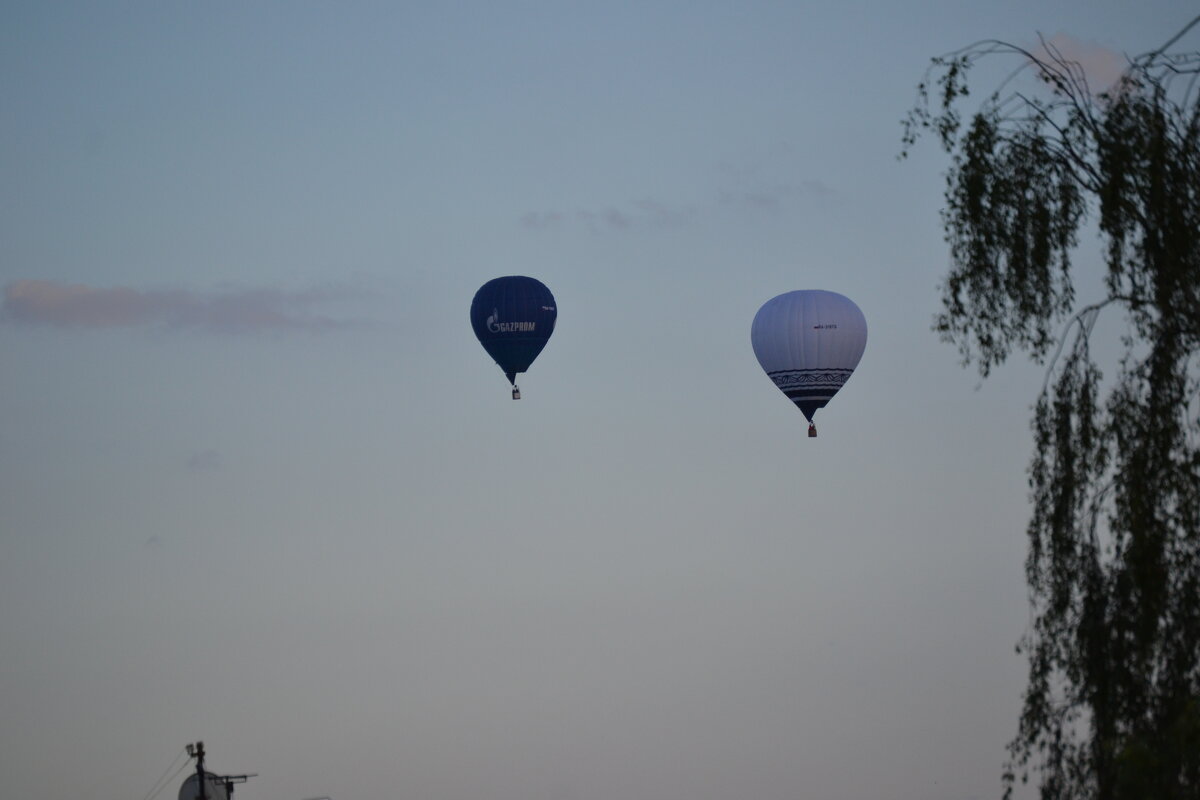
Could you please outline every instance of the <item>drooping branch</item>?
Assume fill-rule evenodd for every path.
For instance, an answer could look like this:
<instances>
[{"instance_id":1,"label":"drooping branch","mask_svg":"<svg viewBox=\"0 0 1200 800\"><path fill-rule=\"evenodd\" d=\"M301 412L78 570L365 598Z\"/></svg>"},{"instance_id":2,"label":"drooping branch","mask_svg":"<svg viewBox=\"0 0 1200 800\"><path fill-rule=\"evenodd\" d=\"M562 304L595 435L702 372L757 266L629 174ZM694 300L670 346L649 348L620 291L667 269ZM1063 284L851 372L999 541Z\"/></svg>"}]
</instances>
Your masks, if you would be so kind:
<instances>
[{"instance_id":1,"label":"drooping branch","mask_svg":"<svg viewBox=\"0 0 1200 800\"><path fill-rule=\"evenodd\" d=\"M1009 746L1005 794L1036 769L1044 798L1193 800L1200 783L1200 373L1200 116L1195 93L1200 63L1166 51L1200 21L1200 16L1160 49L1132 61L1112 89L1095 94L1082 68L1045 40L1041 56L1001 42L982 42L935 60L918 89L918 101L904 123L903 156L921 133L932 132L951 156L942 219L952 258L934 327L984 374L1019 350L1047 367L1033 417L1034 452L1029 469L1031 507L1026 568L1032 617L1019 649L1028 656L1029 672L1018 731ZM1072 259L1083 219L1098 211L1100 236L1106 241L1106 298L1076 308ZM1015 54L1022 64L969 117L960 114L969 71L982 57ZM1091 340L1098 316L1106 309L1120 310L1128 327L1116 374L1104 380ZM1045 94L1014 85L1019 75L1032 68ZM1182 94L1171 81L1191 72Z\"/></svg>"}]
</instances>

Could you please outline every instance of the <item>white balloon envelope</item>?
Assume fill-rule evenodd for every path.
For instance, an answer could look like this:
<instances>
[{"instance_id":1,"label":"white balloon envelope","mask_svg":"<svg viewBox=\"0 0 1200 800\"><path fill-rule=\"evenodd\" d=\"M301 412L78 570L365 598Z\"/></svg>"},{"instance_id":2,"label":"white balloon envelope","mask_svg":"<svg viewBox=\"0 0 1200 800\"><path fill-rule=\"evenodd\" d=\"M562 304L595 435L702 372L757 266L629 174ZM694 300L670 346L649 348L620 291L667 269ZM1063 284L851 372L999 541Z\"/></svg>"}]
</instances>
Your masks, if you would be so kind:
<instances>
[{"instance_id":1,"label":"white balloon envelope","mask_svg":"<svg viewBox=\"0 0 1200 800\"><path fill-rule=\"evenodd\" d=\"M762 306L754 318L751 333L752 345L759 363L778 388L802 411L810 423L809 436L816 436L813 416L817 409L824 407L845 383L859 362L865 349L867 330L865 317L855 303L841 294L820 290L798 290L776 296Z\"/></svg>"}]
</instances>

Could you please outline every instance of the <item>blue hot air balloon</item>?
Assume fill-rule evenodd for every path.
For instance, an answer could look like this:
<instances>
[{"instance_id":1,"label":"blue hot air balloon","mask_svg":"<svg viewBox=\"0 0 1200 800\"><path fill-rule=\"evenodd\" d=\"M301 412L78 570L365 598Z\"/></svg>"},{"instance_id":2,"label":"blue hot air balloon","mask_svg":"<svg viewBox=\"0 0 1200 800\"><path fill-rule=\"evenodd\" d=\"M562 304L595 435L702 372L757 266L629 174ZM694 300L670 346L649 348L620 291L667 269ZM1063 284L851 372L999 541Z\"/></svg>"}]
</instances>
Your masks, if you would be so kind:
<instances>
[{"instance_id":1,"label":"blue hot air balloon","mask_svg":"<svg viewBox=\"0 0 1200 800\"><path fill-rule=\"evenodd\" d=\"M546 344L554 330L557 315L555 299L549 289L537 279L523 276L505 276L488 281L475 293L470 312L472 326L479 341L503 371L513 387L512 392L513 399L520 399L520 393L515 381L516 374L527 371Z\"/></svg>"}]
</instances>

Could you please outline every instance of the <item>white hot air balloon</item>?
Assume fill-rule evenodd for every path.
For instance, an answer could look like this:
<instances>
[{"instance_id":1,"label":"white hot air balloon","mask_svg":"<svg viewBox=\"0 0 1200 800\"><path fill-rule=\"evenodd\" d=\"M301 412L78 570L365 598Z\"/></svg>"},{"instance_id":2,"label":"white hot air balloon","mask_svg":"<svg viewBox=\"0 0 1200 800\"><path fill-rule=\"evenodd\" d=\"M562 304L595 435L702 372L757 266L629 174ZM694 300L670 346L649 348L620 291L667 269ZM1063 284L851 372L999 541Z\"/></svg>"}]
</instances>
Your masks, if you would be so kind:
<instances>
[{"instance_id":1,"label":"white hot air balloon","mask_svg":"<svg viewBox=\"0 0 1200 800\"><path fill-rule=\"evenodd\" d=\"M818 290L802 290L784 293L771 299L759 309L752 324L751 341L759 363L780 390L802 411L809 422L809 437L817 436L813 416L817 409L824 407L845 383L857 365L865 349L867 330L865 318L858 306L840 293Z\"/></svg>"}]
</instances>

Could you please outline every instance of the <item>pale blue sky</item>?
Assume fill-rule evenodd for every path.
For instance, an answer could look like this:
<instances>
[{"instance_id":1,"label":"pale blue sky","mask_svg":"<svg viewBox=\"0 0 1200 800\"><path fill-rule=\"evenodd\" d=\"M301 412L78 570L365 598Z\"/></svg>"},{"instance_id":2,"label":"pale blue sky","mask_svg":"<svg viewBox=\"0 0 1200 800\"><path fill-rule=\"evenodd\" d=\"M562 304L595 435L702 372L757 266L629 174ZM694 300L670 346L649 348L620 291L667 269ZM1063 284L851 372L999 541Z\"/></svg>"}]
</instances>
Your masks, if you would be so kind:
<instances>
[{"instance_id":1,"label":"pale blue sky","mask_svg":"<svg viewBox=\"0 0 1200 800\"><path fill-rule=\"evenodd\" d=\"M262 773L237 792L241 800L404 797L416 800L852 800L965 800L999 795L1004 745L1015 730L1025 667L1012 648L1027 622L1023 574L1028 415L1042 372L1013 363L983 385L929 329L947 256L938 221L944 160L929 141L898 163L900 123L930 57L985 37L1032 45L1038 32L1136 54L1163 43L1194 14L1172 2L197 3L0 3L0 289L8 292L0 333L0 767L11 796L141 799L186 742L205 739L215 771ZM838 291L857 301L871 326L865 357L844 390L818 415L819 439L759 369L748 340L754 312L775 294L804 287ZM466 316L475 289L504 273L537 276L557 295L558 329L511 402L506 381L474 339ZM19 304L19 295L84 296L92 316Z\"/></svg>"}]
</instances>

